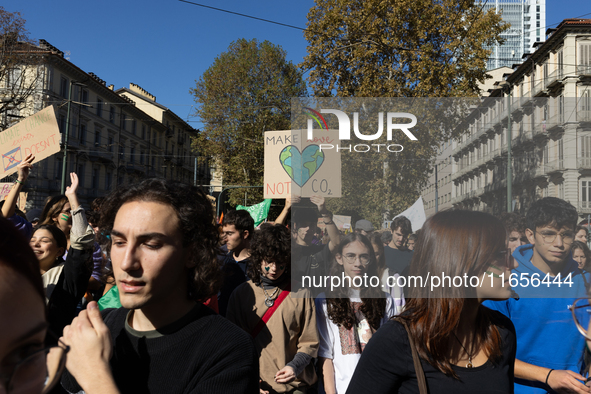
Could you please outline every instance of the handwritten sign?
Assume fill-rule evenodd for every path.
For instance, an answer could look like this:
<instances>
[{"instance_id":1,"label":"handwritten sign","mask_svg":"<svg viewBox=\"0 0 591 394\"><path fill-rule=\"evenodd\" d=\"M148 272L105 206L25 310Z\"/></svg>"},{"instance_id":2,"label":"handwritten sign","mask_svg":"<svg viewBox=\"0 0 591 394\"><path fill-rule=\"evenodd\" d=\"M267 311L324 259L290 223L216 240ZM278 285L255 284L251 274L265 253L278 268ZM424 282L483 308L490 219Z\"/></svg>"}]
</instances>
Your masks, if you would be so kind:
<instances>
[{"instance_id":1,"label":"handwritten sign","mask_svg":"<svg viewBox=\"0 0 591 394\"><path fill-rule=\"evenodd\" d=\"M4 199L9 193L11 190L13 186L13 183L0 183L0 201Z\"/></svg>"},{"instance_id":2,"label":"handwritten sign","mask_svg":"<svg viewBox=\"0 0 591 394\"><path fill-rule=\"evenodd\" d=\"M26 156L31 153L36 156L35 162L38 162L60 151L60 146L61 136L55 114L54 106L50 106L28 117L10 128L0 133L0 178L8 176L16 172L17 167Z\"/></svg>"},{"instance_id":3,"label":"handwritten sign","mask_svg":"<svg viewBox=\"0 0 591 394\"><path fill-rule=\"evenodd\" d=\"M327 197L341 197L341 166L340 153L333 149L323 150L320 145L335 143L338 139L338 130L317 131L313 140L306 140L306 130L287 131L271 131L265 132L264 170L264 198L284 198L290 195L298 195L306 198L315 195Z\"/></svg>"}]
</instances>

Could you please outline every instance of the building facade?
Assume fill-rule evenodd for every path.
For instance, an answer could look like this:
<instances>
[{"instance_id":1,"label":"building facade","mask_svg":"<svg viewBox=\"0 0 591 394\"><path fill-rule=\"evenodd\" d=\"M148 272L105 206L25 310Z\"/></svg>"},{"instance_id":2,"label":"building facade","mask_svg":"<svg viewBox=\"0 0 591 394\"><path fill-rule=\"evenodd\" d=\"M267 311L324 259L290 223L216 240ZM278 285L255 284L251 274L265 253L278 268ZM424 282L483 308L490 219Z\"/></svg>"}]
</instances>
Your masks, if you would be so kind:
<instances>
[{"instance_id":1,"label":"building facade","mask_svg":"<svg viewBox=\"0 0 591 394\"><path fill-rule=\"evenodd\" d=\"M150 106L136 94L128 94L126 89L116 91L93 73L85 72L65 58L63 53L42 39L38 46L33 46L28 49L42 60L35 66L37 79L35 91L25 103L3 114L3 124L7 126L50 105L54 105L62 139L62 151L34 165L24 190L28 193L27 208L42 208L46 197L60 194L64 154L64 150L67 146L66 172L76 172L80 180L78 193L82 204L88 207L91 200L106 194L118 185L134 182L147 177L160 177L193 182L196 174L208 178L209 171L195 165L197 156L191 152L190 138L196 136L198 132L171 111L156 103L154 96ZM66 182L69 186L69 176ZM66 129L68 134L66 143Z\"/></svg>"},{"instance_id":2,"label":"building facade","mask_svg":"<svg viewBox=\"0 0 591 394\"><path fill-rule=\"evenodd\" d=\"M486 68L490 70L505 66L510 67L514 64L521 62L522 56L534 52L534 43L544 41L544 34L546 27L546 0L499 0L487 1L481 0L482 7L484 12L492 9L501 14L504 22L510 23L510 27L500 36L506 41L501 45L497 45L491 48L492 52Z\"/></svg>"},{"instance_id":3,"label":"building facade","mask_svg":"<svg viewBox=\"0 0 591 394\"><path fill-rule=\"evenodd\" d=\"M487 211L496 214L507 210L507 166L511 165L511 203L513 210L524 213L532 202L542 197L551 196L567 200L577 208L582 218L591 213L591 108L590 94L591 86L591 19L566 19L555 29L547 30L547 39L493 90L462 124L463 137L454 143L452 155L458 167L452 176L455 192L452 202L455 207Z\"/></svg>"}]
</instances>

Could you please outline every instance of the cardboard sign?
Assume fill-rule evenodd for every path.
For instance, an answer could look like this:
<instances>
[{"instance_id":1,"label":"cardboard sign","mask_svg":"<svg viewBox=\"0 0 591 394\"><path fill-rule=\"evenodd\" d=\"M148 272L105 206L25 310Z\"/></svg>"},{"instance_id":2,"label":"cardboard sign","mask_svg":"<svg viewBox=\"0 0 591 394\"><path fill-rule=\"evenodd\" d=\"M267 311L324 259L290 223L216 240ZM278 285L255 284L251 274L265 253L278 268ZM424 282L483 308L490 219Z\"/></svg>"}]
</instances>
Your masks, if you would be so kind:
<instances>
[{"instance_id":1,"label":"cardboard sign","mask_svg":"<svg viewBox=\"0 0 591 394\"><path fill-rule=\"evenodd\" d=\"M341 197L341 166L340 153L333 149L322 150L320 144L338 143L338 130L316 130L314 140L306 140L306 130L287 131L271 131L265 132L264 168L264 198L284 198L290 195L309 197L316 195L326 197Z\"/></svg>"},{"instance_id":2,"label":"cardboard sign","mask_svg":"<svg viewBox=\"0 0 591 394\"><path fill-rule=\"evenodd\" d=\"M35 164L46 158L60 151L60 146L61 136L55 114L54 106L50 106L28 117L10 128L0 133L0 178L8 176L16 172L17 167L26 156L31 153L35 156Z\"/></svg>"},{"instance_id":3,"label":"cardboard sign","mask_svg":"<svg viewBox=\"0 0 591 394\"><path fill-rule=\"evenodd\" d=\"M4 199L10 192L13 186L13 183L0 183L0 201Z\"/></svg>"}]
</instances>

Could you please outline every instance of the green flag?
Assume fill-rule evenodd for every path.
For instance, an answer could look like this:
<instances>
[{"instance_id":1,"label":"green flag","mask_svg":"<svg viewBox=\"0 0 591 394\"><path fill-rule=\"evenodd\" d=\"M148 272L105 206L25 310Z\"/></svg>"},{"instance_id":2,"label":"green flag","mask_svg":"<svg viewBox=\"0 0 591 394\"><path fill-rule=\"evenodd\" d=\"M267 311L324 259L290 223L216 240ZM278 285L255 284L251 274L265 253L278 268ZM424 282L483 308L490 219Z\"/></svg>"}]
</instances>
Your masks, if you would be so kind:
<instances>
[{"instance_id":1,"label":"green flag","mask_svg":"<svg viewBox=\"0 0 591 394\"><path fill-rule=\"evenodd\" d=\"M240 205L236 206L236 210L246 210L250 214L253 219L255 223L255 228L260 224L267 218L272 200L273 199L265 199L264 201L258 204L251 206L247 207Z\"/></svg>"}]
</instances>

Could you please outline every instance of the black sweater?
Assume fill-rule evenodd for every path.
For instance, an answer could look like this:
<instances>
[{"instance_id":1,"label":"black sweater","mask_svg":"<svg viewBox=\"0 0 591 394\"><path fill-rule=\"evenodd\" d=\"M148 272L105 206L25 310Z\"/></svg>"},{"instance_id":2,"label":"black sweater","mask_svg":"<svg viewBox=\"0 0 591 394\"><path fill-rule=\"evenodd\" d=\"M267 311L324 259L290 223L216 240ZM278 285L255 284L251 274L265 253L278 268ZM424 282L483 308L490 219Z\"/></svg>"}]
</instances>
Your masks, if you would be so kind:
<instances>
[{"instance_id":1,"label":"black sweater","mask_svg":"<svg viewBox=\"0 0 591 394\"><path fill-rule=\"evenodd\" d=\"M347 390L347 394L368 393L378 394L385 393L418 394L419 392L408 335L402 324L391 319L374 334L363 352ZM502 394L513 393L514 369L516 346L515 328L509 319L497 311L491 311L491 321L498 328L501 339L502 357L495 362L487 361L484 365L473 368L465 368L451 365L460 380L445 375L426 361L421 359L422 364L430 394Z\"/></svg>"},{"instance_id":2,"label":"black sweater","mask_svg":"<svg viewBox=\"0 0 591 394\"><path fill-rule=\"evenodd\" d=\"M114 349L114 353L110 363L115 382L121 393L258 393L258 382L259 378L258 359L252 340L245 332L199 303L195 308L178 321L160 329L156 332L152 331L141 337L130 333L125 324L128 312L125 308L103 310L103 317L112 334ZM62 380L62 386L71 393L78 393L81 389L73 377L65 370Z\"/></svg>"}]
</instances>

